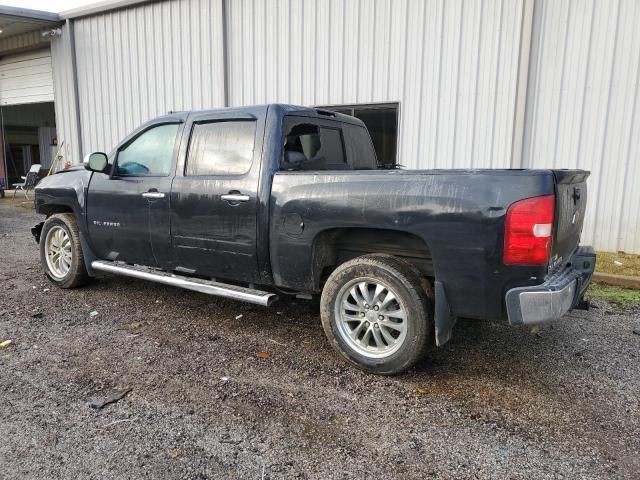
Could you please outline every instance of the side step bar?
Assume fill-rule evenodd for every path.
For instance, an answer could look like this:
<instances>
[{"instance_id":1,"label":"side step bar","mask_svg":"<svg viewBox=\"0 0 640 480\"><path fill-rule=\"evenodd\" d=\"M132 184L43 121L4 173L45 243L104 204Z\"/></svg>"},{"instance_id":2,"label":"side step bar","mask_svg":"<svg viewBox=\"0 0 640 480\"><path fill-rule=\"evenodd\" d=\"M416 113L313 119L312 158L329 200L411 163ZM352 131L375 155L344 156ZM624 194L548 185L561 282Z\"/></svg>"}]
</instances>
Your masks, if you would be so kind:
<instances>
[{"instance_id":1,"label":"side step bar","mask_svg":"<svg viewBox=\"0 0 640 480\"><path fill-rule=\"evenodd\" d=\"M279 298L276 294L243 287L216 282L182 276L155 270L147 267L130 265L105 261L93 261L90 266L96 270L123 275L135 278L178 287L211 295L243 301L264 306L269 306Z\"/></svg>"}]
</instances>

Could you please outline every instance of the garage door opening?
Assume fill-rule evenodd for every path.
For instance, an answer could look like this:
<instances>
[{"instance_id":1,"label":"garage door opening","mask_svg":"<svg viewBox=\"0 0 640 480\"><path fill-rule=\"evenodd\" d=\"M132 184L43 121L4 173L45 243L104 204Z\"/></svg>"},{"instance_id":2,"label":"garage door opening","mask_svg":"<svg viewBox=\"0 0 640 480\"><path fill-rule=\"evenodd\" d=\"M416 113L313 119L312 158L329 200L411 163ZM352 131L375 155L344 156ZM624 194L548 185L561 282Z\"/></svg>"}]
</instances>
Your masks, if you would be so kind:
<instances>
[{"instance_id":1,"label":"garage door opening","mask_svg":"<svg viewBox=\"0 0 640 480\"><path fill-rule=\"evenodd\" d=\"M339 105L325 106L321 108L332 111L353 116L363 121L370 133L379 164L388 166L396 164L398 126L398 103L383 103L381 104Z\"/></svg>"},{"instance_id":2,"label":"garage door opening","mask_svg":"<svg viewBox=\"0 0 640 480\"><path fill-rule=\"evenodd\" d=\"M3 170L7 173L0 176L5 178L6 185L1 188L10 188L13 183L22 182L21 177L29 171L32 165L41 164L40 176L46 175L51 167L56 153L57 145L54 106L53 102L38 103L22 105L0 106L0 117L2 130L3 158Z\"/></svg>"},{"instance_id":3,"label":"garage door opening","mask_svg":"<svg viewBox=\"0 0 640 480\"><path fill-rule=\"evenodd\" d=\"M41 165L39 175L43 176L49 171L56 152L56 130L53 97L53 85L51 55L50 49L37 50L2 56L0 60L0 141L2 146L0 153L0 189L11 188L12 184L20 182L33 165Z\"/></svg>"}]
</instances>

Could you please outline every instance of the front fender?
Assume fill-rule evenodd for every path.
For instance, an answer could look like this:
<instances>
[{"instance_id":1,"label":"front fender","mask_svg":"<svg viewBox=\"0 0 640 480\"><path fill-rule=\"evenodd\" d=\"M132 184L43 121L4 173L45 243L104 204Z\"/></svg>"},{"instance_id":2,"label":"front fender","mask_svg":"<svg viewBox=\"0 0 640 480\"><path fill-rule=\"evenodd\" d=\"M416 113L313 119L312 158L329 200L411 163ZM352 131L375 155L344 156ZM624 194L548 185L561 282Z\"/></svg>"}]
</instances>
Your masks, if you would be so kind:
<instances>
[{"instance_id":1,"label":"front fender","mask_svg":"<svg viewBox=\"0 0 640 480\"><path fill-rule=\"evenodd\" d=\"M80 166L43 178L35 188L35 207L37 212L47 216L57 213L69 212L74 214L80 234L81 246L85 260L86 272L91 276L95 276L95 272L91 268L91 262L96 259L88 233L86 211L86 197L92 173ZM43 223L32 228L32 232L38 243Z\"/></svg>"},{"instance_id":2,"label":"front fender","mask_svg":"<svg viewBox=\"0 0 640 480\"><path fill-rule=\"evenodd\" d=\"M35 188L35 207L37 212L44 215L49 215L66 211L74 213L78 226L81 231L86 233L86 214L85 210L86 202L86 194L92 173L82 168L75 169L61 172L44 178L38 184Z\"/></svg>"}]
</instances>

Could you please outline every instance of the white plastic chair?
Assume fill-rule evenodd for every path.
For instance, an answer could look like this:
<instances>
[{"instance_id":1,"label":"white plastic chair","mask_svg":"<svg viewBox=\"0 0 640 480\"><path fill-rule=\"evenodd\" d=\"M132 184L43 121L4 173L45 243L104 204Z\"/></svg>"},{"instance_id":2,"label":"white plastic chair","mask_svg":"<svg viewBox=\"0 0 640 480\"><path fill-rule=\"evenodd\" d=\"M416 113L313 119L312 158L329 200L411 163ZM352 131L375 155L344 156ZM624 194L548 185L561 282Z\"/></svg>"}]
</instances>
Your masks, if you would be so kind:
<instances>
[{"instance_id":1,"label":"white plastic chair","mask_svg":"<svg viewBox=\"0 0 640 480\"><path fill-rule=\"evenodd\" d=\"M28 191L33 189L37 183L39 179L39 172L41 168L41 164L33 164L28 172L26 176L21 176L23 182L13 184L13 199L15 199L16 193L18 190L22 190L27 200L29 199L28 195Z\"/></svg>"}]
</instances>

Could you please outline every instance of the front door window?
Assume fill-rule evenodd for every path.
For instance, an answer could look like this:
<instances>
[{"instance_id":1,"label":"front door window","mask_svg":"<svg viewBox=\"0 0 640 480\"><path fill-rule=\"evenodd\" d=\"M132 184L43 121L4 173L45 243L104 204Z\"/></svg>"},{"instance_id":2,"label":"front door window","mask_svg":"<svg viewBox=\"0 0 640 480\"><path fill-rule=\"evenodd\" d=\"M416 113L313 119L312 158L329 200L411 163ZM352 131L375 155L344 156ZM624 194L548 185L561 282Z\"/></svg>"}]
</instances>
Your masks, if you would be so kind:
<instances>
[{"instance_id":1,"label":"front door window","mask_svg":"<svg viewBox=\"0 0 640 480\"><path fill-rule=\"evenodd\" d=\"M142 133L121 149L118 154L117 165L117 176L167 176L170 172L173 158L174 146L179 124L164 124L152 128Z\"/></svg>"}]
</instances>

